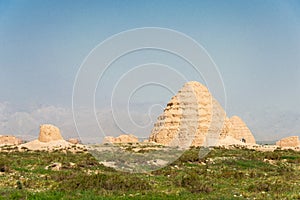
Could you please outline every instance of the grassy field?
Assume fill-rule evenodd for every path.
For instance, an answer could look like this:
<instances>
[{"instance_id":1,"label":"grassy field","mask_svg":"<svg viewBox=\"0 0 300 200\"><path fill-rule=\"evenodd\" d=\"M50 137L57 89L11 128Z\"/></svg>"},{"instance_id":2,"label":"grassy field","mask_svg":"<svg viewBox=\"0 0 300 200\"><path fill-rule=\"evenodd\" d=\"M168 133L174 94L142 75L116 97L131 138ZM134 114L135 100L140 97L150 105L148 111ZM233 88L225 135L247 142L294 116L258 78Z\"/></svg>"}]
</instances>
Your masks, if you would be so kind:
<instances>
[{"instance_id":1,"label":"grassy field","mask_svg":"<svg viewBox=\"0 0 300 200\"><path fill-rule=\"evenodd\" d=\"M167 167L145 174L133 174L116 171L101 164L88 153L40 152L0 152L0 199L126 199L300 199L300 152L275 150L274 152L261 152L244 149L235 149L231 150L219 148L213 148L205 158L198 159L199 148L192 148L187 151L176 161ZM52 163L61 163L61 169L57 171L44 168Z\"/></svg>"}]
</instances>

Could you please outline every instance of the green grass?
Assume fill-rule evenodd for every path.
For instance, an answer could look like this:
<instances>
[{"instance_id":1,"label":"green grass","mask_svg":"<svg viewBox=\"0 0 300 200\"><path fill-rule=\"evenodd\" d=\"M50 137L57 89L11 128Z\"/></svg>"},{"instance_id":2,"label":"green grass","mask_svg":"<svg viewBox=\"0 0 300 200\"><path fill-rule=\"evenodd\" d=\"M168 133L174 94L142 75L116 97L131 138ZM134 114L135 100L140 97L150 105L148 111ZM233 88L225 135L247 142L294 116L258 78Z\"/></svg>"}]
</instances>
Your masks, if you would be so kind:
<instances>
[{"instance_id":1,"label":"green grass","mask_svg":"<svg viewBox=\"0 0 300 200\"><path fill-rule=\"evenodd\" d=\"M230 149L214 148L204 158L199 158L199 148L191 148L170 165L147 174L135 174L120 172L102 165L89 153L37 152L0 152L0 199L255 199L300 199L300 152L277 150L273 152L261 152L244 149ZM44 168L54 162L62 163L62 168L58 171L48 170Z\"/></svg>"}]
</instances>

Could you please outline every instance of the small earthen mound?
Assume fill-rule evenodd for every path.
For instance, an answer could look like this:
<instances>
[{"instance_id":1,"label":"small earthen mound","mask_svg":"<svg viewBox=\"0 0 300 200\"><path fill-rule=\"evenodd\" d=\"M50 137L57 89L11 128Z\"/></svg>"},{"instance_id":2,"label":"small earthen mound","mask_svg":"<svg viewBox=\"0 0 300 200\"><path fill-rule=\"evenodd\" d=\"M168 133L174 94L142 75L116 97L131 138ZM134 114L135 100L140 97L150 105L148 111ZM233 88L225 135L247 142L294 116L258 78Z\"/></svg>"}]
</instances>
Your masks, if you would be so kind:
<instances>
[{"instance_id":1,"label":"small earthen mound","mask_svg":"<svg viewBox=\"0 0 300 200\"><path fill-rule=\"evenodd\" d=\"M0 146L9 145L18 145L22 143L22 140L14 136L6 136L0 135Z\"/></svg>"},{"instance_id":2,"label":"small earthen mound","mask_svg":"<svg viewBox=\"0 0 300 200\"><path fill-rule=\"evenodd\" d=\"M103 143L137 143L139 142L137 137L131 134L127 135L121 135L117 137L114 137L108 136L104 138Z\"/></svg>"},{"instance_id":3,"label":"small earthen mound","mask_svg":"<svg viewBox=\"0 0 300 200\"><path fill-rule=\"evenodd\" d=\"M300 146L300 144L299 137L297 136L289 136L291 137L287 137L280 140L276 142L276 145L282 147L296 147Z\"/></svg>"},{"instance_id":4,"label":"small earthen mound","mask_svg":"<svg viewBox=\"0 0 300 200\"><path fill-rule=\"evenodd\" d=\"M59 128L58 128L55 126L49 124L45 124L40 126L40 131L38 140L41 142L49 142L59 140L63 140L63 137L61 136Z\"/></svg>"},{"instance_id":5,"label":"small earthen mound","mask_svg":"<svg viewBox=\"0 0 300 200\"><path fill-rule=\"evenodd\" d=\"M65 141L61 135L60 132L59 128L56 127L52 125L46 124L40 126L40 131L39 138L30 142L19 145L18 148L20 150L24 150L24 149L36 151L36 150L43 151L67 150L69 151L78 152L85 150L86 150L86 146L79 144L75 144ZM77 141L72 141L75 142Z\"/></svg>"},{"instance_id":6,"label":"small earthen mound","mask_svg":"<svg viewBox=\"0 0 300 200\"><path fill-rule=\"evenodd\" d=\"M74 144L79 144L80 142L80 140L76 138L72 138L68 139L68 142Z\"/></svg>"}]
</instances>

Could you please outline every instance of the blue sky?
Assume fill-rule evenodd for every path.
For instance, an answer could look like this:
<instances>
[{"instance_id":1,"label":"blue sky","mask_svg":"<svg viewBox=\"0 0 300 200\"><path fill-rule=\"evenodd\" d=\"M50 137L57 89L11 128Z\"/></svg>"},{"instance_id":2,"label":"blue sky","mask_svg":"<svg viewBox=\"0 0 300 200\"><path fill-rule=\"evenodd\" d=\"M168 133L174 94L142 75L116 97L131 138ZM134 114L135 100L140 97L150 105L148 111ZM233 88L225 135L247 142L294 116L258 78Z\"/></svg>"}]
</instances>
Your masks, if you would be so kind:
<instances>
[{"instance_id":1,"label":"blue sky","mask_svg":"<svg viewBox=\"0 0 300 200\"><path fill-rule=\"evenodd\" d=\"M187 34L205 47L219 68L225 85L227 97L227 114L232 115L239 115L244 119L253 131L256 137L263 139L273 136L278 138L280 134L290 135L299 135L300 108L298 104L300 97L300 1L294 1L124 1L0 1L0 102L9 102L23 111L33 106L44 105L71 107L72 89L76 73L83 60L94 47L102 41L112 35L128 29L140 27L161 27L173 29ZM272 129L274 123L280 124L279 128ZM295 119L295 123L289 122Z\"/></svg>"}]
</instances>

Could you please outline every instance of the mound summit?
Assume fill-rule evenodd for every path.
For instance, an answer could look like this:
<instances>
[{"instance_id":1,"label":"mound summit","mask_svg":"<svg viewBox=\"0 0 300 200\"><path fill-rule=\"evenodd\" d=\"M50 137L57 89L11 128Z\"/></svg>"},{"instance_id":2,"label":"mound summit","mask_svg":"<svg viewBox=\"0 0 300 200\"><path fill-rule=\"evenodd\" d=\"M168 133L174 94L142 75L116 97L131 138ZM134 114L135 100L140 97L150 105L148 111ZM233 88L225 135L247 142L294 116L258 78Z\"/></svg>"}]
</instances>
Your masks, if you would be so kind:
<instances>
[{"instance_id":1,"label":"mound summit","mask_svg":"<svg viewBox=\"0 0 300 200\"><path fill-rule=\"evenodd\" d=\"M47 142L59 140L63 140L63 137L61 136L60 129L57 127L50 124L44 124L40 126L40 131L38 140L41 142Z\"/></svg>"}]
</instances>

